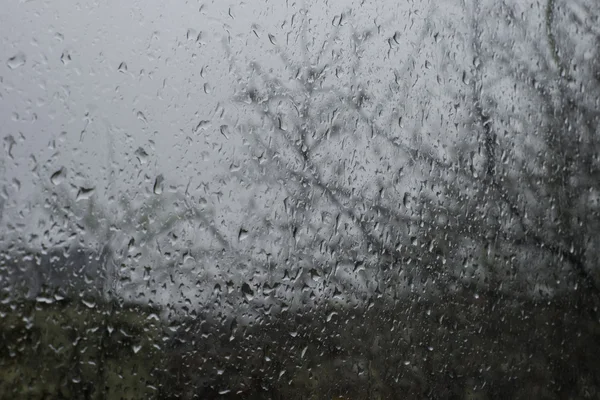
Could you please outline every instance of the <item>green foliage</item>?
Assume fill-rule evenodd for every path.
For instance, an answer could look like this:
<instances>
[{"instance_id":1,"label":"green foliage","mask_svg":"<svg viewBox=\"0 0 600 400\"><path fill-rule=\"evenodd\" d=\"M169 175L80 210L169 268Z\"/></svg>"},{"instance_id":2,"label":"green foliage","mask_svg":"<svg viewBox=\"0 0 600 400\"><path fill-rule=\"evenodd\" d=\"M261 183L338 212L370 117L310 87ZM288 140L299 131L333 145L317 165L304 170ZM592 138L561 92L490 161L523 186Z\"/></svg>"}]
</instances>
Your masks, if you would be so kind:
<instances>
[{"instance_id":1,"label":"green foliage","mask_svg":"<svg viewBox=\"0 0 600 400\"><path fill-rule=\"evenodd\" d=\"M69 398L106 399L131 399L156 397L159 389L156 370L160 365L161 328L156 310L103 304L90 304L62 302L50 305L38 303L25 302L17 304L2 305L0 311L0 398L26 399Z\"/></svg>"},{"instance_id":2,"label":"green foliage","mask_svg":"<svg viewBox=\"0 0 600 400\"><path fill-rule=\"evenodd\" d=\"M170 394L188 398L273 399L338 399L453 398L458 399L597 398L600 392L597 354L600 350L600 324L588 311L589 299L574 297L555 298L551 301L537 301L501 297L497 292L466 292L447 295L433 301L416 297L393 304L377 300L365 308L350 309L325 307L312 309L300 314L263 315L247 326L241 327L229 320L218 324L199 319L181 330L169 355L169 376L176 377L169 389Z\"/></svg>"}]
</instances>

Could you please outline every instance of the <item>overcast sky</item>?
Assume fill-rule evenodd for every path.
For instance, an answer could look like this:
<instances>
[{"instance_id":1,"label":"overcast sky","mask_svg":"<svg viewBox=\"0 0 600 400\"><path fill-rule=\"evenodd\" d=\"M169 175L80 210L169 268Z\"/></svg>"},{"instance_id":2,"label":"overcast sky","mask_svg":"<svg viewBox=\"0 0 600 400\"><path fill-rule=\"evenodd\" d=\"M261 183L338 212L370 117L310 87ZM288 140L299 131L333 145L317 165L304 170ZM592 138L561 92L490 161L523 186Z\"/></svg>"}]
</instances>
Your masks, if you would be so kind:
<instances>
[{"instance_id":1,"label":"overcast sky","mask_svg":"<svg viewBox=\"0 0 600 400\"><path fill-rule=\"evenodd\" d=\"M235 89L235 80L224 52L224 40L231 49L236 64L244 68L253 59L284 74L274 50L274 43L298 61L302 59L299 40L302 22L306 24L310 50L314 54L343 14L342 25L350 23L358 30L378 28L380 33L366 52L362 81L368 81L372 89L385 88L390 78L393 63L401 63L403 55L414 48L427 14L431 24L436 25L435 9L423 2L363 1L307 2L308 17L305 21L299 11L304 3L255 1L239 2L125 2L109 0L97 3L8 1L0 15L0 44L4 60L0 65L0 114L4 144L2 181L9 198L4 218L17 222L14 212L42 202L39 181L49 185L51 175L62 169L62 178L54 180L76 192L78 187L95 188L94 196L106 199L106 187L114 194L126 191L133 197L137 191L151 191L157 176L163 174L165 189L199 191L203 184L212 192L221 192L225 198L233 198L240 193L230 192L228 172L231 165L239 165L243 150L242 141L235 135L225 138L219 126L237 121L237 107L230 102ZM228 215L245 204L227 200L223 213ZM141 164L135 154L140 147L149 155ZM200 121L211 121L204 130L193 131ZM391 53L389 39L395 35L396 40ZM422 48L418 52L425 55L429 50Z\"/></svg>"},{"instance_id":2,"label":"overcast sky","mask_svg":"<svg viewBox=\"0 0 600 400\"><path fill-rule=\"evenodd\" d=\"M90 192L78 204L93 200L102 205L112 198L144 200L166 192L179 193L212 210L211 220L229 242L236 240L242 229L252 235L249 202L253 196L265 215L283 204L281 187L241 180L250 169L248 141L244 136L244 121L255 117L232 99L252 74L249 65L253 62L291 88L293 74L280 59L281 52L298 65L316 64L323 69L334 58L324 82L343 92L357 82L371 94L366 108L389 135L428 151L446 152L460 141L470 141L469 127L463 124L468 107L461 108L460 97L468 87L465 78L480 61L473 59L468 33L472 31L467 16L475 2L400 2L389 0L330 1L162 2L156 1L130 2L107 0L97 3L8 1L0 15L0 136L3 146L0 162L0 187L6 202L0 229L0 241L5 245L15 241L15 233L25 238L49 229L48 214L56 214L56 210L41 211L50 194L44 187L68 190L72 198L84 188ZM370 128L356 126L351 148L332 140L317 156L324 163L323 176L331 178L334 162L345 161L348 185L366 198L379 193L378 183L392 180L396 172L410 165L407 157L369 134ZM355 43L351 35L371 30L373 37L360 51L360 66L353 70ZM407 168L401 191L422 190L419 176L428 173ZM539 28L543 9L523 4L520 18ZM24 246L37 247L45 240L49 246L73 233L53 228L47 236ZM493 18L480 20L489 40L502 31L494 27ZM273 238L258 237L264 249L280 246L276 231ZM206 234L194 232L184 239L196 244L206 242ZM316 56L335 30L338 34L320 59ZM507 90L500 102L515 106L514 92ZM119 229L138 229L134 226L124 226L115 211L112 222ZM540 34L535 28L526 36L534 41ZM213 273L224 268L214 261ZM158 181L163 188L154 193Z\"/></svg>"}]
</instances>

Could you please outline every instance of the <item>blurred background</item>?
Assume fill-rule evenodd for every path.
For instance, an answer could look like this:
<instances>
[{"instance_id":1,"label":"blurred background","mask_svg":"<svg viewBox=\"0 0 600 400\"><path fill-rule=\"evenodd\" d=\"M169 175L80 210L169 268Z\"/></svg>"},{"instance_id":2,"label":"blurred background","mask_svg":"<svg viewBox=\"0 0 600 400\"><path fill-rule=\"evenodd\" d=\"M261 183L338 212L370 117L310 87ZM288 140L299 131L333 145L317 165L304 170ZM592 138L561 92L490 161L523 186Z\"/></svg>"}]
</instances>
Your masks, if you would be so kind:
<instances>
[{"instance_id":1,"label":"blurred background","mask_svg":"<svg viewBox=\"0 0 600 400\"><path fill-rule=\"evenodd\" d=\"M97 3L8 1L0 15L0 121L0 398L66 398L415 399L599 398L600 271L596 249L600 243L600 5L591 0L394 2L390 1L202 2L106 2Z\"/></svg>"}]
</instances>

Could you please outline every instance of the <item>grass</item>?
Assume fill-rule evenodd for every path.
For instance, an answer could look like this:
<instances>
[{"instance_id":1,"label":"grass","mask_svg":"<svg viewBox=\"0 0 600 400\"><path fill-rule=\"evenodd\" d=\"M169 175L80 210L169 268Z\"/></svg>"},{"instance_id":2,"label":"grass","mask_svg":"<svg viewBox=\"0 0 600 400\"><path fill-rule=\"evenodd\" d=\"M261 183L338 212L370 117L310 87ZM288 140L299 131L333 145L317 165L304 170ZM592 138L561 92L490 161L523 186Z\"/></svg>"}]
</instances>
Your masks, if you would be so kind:
<instances>
[{"instance_id":1,"label":"grass","mask_svg":"<svg viewBox=\"0 0 600 400\"><path fill-rule=\"evenodd\" d=\"M450 295L431 301L416 297L393 304L376 301L366 308L318 307L302 312L287 312L277 315L260 315L248 324L234 323L233 316L201 316L179 322L177 331L171 330L158 318L158 309L77 302L59 302L52 304L25 302L0 305L0 398L21 399L169 399L389 399L402 398L461 399L598 398L600 392L600 325L593 300L580 297L567 297L541 301L502 298L492 293L483 293L476 297L468 293Z\"/></svg>"}]
</instances>

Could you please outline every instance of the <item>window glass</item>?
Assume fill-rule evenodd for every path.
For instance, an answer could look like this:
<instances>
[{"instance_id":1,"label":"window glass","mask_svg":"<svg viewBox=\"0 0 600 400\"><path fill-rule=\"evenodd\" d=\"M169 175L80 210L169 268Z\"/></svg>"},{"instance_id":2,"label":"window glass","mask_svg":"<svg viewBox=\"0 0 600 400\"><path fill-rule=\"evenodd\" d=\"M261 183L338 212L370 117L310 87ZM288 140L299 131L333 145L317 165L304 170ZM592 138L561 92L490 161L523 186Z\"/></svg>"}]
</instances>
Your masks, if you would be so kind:
<instances>
[{"instance_id":1,"label":"window glass","mask_svg":"<svg viewBox=\"0 0 600 400\"><path fill-rule=\"evenodd\" d=\"M597 255L600 239L600 3L593 0L489 0L401 2L388 0L124 2L109 0L102 2L4 2L0 22L0 398L165 399L338 399L453 398L457 399L596 398L600 395L600 268Z\"/></svg>"}]
</instances>

